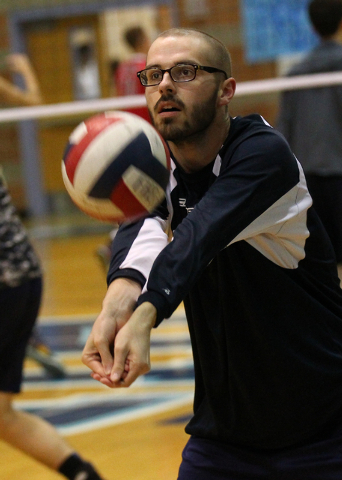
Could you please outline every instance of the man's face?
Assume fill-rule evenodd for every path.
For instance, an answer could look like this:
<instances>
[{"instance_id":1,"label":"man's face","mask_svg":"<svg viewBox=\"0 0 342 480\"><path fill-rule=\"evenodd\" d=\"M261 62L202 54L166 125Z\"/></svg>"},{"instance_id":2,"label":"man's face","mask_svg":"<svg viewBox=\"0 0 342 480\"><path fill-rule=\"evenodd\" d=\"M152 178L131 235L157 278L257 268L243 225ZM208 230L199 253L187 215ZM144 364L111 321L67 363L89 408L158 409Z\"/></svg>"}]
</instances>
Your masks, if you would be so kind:
<instances>
[{"instance_id":1,"label":"man's face","mask_svg":"<svg viewBox=\"0 0 342 480\"><path fill-rule=\"evenodd\" d=\"M203 71L198 71L194 81L178 83L173 81L168 72L164 73L163 80L158 86L146 87L146 95L147 105L154 125L164 138L175 143L185 141L202 134L213 121L217 112L217 100L218 92L217 79L214 74ZM163 69L167 69L179 64L196 64L213 66L204 58L208 48L204 40L195 36L176 36L172 37L158 38L151 47L147 59L147 68L154 66Z\"/></svg>"}]
</instances>

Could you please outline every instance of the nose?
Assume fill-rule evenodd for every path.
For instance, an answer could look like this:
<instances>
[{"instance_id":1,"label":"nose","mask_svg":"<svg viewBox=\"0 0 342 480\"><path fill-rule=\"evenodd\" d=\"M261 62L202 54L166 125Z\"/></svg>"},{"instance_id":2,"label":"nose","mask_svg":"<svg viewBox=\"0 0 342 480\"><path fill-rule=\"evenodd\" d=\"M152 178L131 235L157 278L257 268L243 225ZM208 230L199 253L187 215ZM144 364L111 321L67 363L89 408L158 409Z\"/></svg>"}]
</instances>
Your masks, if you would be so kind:
<instances>
[{"instance_id":1,"label":"nose","mask_svg":"<svg viewBox=\"0 0 342 480\"><path fill-rule=\"evenodd\" d=\"M174 91L175 91L175 84L171 77L169 72L164 72L162 80L158 86L161 93L164 92L169 91L167 92Z\"/></svg>"}]
</instances>

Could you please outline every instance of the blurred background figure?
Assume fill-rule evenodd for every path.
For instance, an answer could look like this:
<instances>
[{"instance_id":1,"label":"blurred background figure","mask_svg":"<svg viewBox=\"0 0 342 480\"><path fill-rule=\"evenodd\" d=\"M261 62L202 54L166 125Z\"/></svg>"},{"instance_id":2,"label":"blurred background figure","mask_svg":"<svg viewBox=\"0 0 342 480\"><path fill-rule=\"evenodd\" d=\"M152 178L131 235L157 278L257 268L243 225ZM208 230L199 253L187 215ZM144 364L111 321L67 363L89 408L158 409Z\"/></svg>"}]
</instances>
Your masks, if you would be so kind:
<instances>
[{"instance_id":1,"label":"blurred background figure","mask_svg":"<svg viewBox=\"0 0 342 480\"><path fill-rule=\"evenodd\" d=\"M60 473L70 480L102 480L92 465L84 461L60 435L52 425L38 416L17 410L13 406L14 396L20 392L23 372L23 364L27 349L34 358L34 352L41 354L37 358L51 374L51 364L45 364L45 357L49 358L50 353L48 348L43 357L42 342L32 334L38 315L41 302L43 278L40 262L29 240L23 224L17 214L1 171L0 172L0 438L46 466ZM8 105L34 105L42 102L38 81L27 57L23 55L11 55L8 60L9 71L21 74L25 86L21 89L6 79L0 77L0 99Z\"/></svg>"},{"instance_id":2,"label":"blurred background figure","mask_svg":"<svg viewBox=\"0 0 342 480\"><path fill-rule=\"evenodd\" d=\"M319 215L331 239L334 248L338 263L342 263L342 114L342 86L326 86L328 87L310 88L293 91L288 91L282 94L277 128L284 134L305 171L308 187L314 202L314 207ZM309 3L309 16L313 27L319 38L319 43L301 62L297 64L289 71L288 76L312 74L327 72L342 71L342 46L337 40L340 30L342 18L342 0L314 0Z\"/></svg>"},{"instance_id":3,"label":"blurred background figure","mask_svg":"<svg viewBox=\"0 0 342 480\"><path fill-rule=\"evenodd\" d=\"M122 96L144 94L144 88L141 84L137 76L137 72L145 68L146 62L146 57L150 44L150 40L142 27L137 26L127 29L124 34L124 38L126 43L133 51L132 55L126 60L121 62L118 66L115 72L115 81L117 89L117 95Z\"/></svg>"},{"instance_id":4,"label":"blurred background figure","mask_svg":"<svg viewBox=\"0 0 342 480\"><path fill-rule=\"evenodd\" d=\"M119 63L114 74L114 80L116 87L116 92L118 96L140 95L145 95L144 87L141 84L137 76L137 72L145 68L146 64L146 56L151 42L148 36L142 27L136 26L127 29L124 33L124 40L133 52L129 58ZM138 115L150 122L150 117L146 106L127 109L125 110Z\"/></svg>"},{"instance_id":5,"label":"blurred background figure","mask_svg":"<svg viewBox=\"0 0 342 480\"><path fill-rule=\"evenodd\" d=\"M0 76L0 102L6 105L19 106L32 106L42 103L42 97L38 80L30 62L26 55L20 53L8 55L4 58L3 71L6 74L19 74L24 87L22 88L14 84L7 78ZM48 374L56 378L61 378L65 376L65 372L63 367L54 356L53 353L40 336L36 328L34 328L26 350L26 354L42 366ZM8 241L7 234L8 222L6 225L5 220L6 205L0 204L0 215L2 215L0 230L0 256L5 255L4 244ZM3 193L14 212L13 204L8 192L6 194L6 189L3 173L0 186L3 190ZM15 222L19 225L19 217L16 217ZM7 214L9 219L11 214ZM23 261L26 261L24 257Z\"/></svg>"},{"instance_id":6,"label":"blurred background figure","mask_svg":"<svg viewBox=\"0 0 342 480\"><path fill-rule=\"evenodd\" d=\"M76 54L75 81L75 95L76 99L80 100L95 99L101 97L100 85L100 81L97 62L94 54L92 45L88 44L84 44L78 47Z\"/></svg>"},{"instance_id":7,"label":"blurred background figure","mask_svg":"<svg viewBox=\"0 0 342 480\"><path fill-rule=\"evenodd\" d=\"M116 82L115 79L117 70L120 63L121 62L117 59L112 59L109 63L109 90L110 96L116 96L117 94Z\"/></svg>"},{"instance_id":8,"label":"blurred background figure","mask_svg":"<svg viewBox=\"0 0 342 480\"><path fill-rule=\"evenodd\" d=\"M0 103L13 106L25 106L36 105L42 102L42 98L39 85L36 76L27 56L23 54L12 54L5 57L3 67L2 69L4 73L19 74L24 83L24 87L23 89L15 85L5 77L0 75Z\"/></svg>"}]
</instances>

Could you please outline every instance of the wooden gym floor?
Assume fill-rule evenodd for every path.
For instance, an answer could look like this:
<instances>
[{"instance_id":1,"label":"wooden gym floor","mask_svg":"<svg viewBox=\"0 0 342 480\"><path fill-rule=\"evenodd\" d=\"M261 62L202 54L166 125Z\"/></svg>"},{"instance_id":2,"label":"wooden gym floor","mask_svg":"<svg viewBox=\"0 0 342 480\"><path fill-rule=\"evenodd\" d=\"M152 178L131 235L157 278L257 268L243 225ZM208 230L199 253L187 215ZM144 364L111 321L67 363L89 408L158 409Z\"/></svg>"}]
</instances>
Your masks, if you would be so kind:
<instances>
[{"instance_id":1,"label":"wooden gym floor","mask_svg":"<svg viewBox=\"0 0 342 480\"><path fill-rule=\"evenodd\" d=\"M176 480L181 452L187 440L184 428L191 414L193 394L193 374L191 350L186 323L181 306L172 317L153 332L151 353L152 371L128 389L110 390L91 379L88 370L80 361L81 352L94 320L101 309L101 303L106 289L104 269L95 254L98 245L108 243L109 226L88 219L83 215L75 214L67 218L45 221L28 226L31 238L41 259L45 274L44 295L39 320L39 331L67 372L66 378L61 380L50 378L42 368L31 360L26 360L23 390L16 400L16 407L41 415L52 423L76 450L96 465L106 480ZM4 443L0 442L0 480L56 480L62 477Z\"/></svg>"},{"instance_id":2,"label":"wooden gym floor","mask_svg":"<svg viewBox=\"0 0 342 480\"><path fill-rule=\"evenodd\" d=\"M81 351L92 324L101 308L101 304L106 288L104 268L94 253L99 244L107 243L109 228L97 222L90 222L83 216L78 215L67 219L29 226L30 236L42 261L45 274L44 295L39 320L39 332L68 372L66 378L61 380L49 378L44 370L31 360L26 360L23 390L16 400L16 407L41 415L55 425L71 445L98 468L106 480L176 480L181 456L181 451L187 440L184 427L192 411L193 387L193 375L191 349L185 319L181 307L172 318L153 333L152 348L152 371L128 389L114 391L99 384L89 377L89 371L80 361ZM0 480L56 480L62 477L4 443L0 441Z\"/></svg>"}]
</instances>

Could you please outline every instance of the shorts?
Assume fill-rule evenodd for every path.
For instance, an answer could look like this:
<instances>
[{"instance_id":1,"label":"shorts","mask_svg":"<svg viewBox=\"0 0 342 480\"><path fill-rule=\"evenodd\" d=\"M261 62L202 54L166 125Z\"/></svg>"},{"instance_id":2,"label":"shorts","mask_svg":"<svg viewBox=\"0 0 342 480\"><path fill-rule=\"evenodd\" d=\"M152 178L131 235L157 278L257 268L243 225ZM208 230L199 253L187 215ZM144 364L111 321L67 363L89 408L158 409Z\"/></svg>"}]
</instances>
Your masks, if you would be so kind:
<instances>
[{"instance_id":1,"label":"shorts","mask_svg":"<svg viewBox=\"0 0 342 480\"><path fill-rule=\"evenodd\" d=\"M281 450L265 450L247 449L191 436L183 452L183 460L180 466L178 480L342 480L342 422L338 426L311 441L296 447L291 447Z\"/></svg>"},{"instance_id":2,"label":"shorts","mask_svg":"<svg viewBox=\"0 0 342 480\"><path fill-rule=\"evenodd\" d=\"M39 310L42 292L42 278L35 278L29 280L17 287L8 287L0 290L0 391L4 392L19 393L21 388L23 365L27 344L31 335Z\"/></svg>"}]
</instances>

